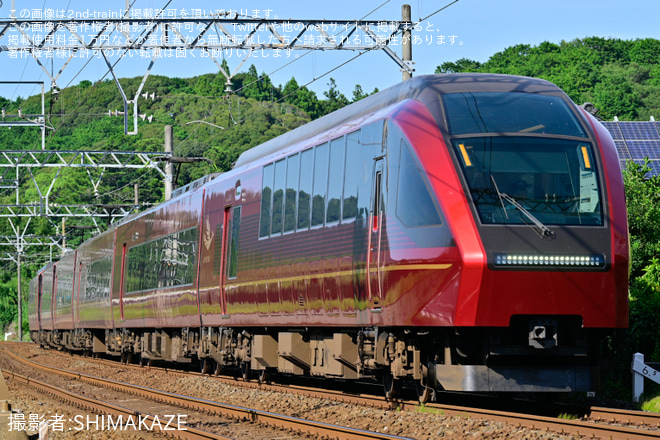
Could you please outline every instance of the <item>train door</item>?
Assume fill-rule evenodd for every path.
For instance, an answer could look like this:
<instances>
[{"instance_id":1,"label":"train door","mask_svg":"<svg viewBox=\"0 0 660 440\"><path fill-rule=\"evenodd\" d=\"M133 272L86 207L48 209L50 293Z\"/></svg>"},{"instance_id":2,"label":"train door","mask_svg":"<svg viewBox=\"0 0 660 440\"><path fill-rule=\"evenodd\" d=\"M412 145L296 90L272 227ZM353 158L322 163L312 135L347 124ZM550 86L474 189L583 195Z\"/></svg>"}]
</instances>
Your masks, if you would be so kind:
<instances>
[{"instance_id":1,"label":"train door","mask_svg":"<svg viewBox=\"0 0 660 440\"><path fill-rule=\"evenodd\" d=\"M70 304L71 309L70 313L71 321L71 328L77 328L76 312L78 304L76 290L79 290L79 269L77 261L78 252L77 249L74 253L73 269L73 273L71 293Z\"/></svg>"},{"instance_id":2,"label":"train door","mask_svg":"<svg viewBox=\"0 0 660 440\"><path fill-rule=\"evenodd\" d=\"M57 292L57 263L53 267L52 288L51 295L50 314L50 318L52 329L56 329L56 315L55 308L56 310Z\"/></svg>"},{"instance_id":3,"label":"train door","mask_svg":"<svg viewBox=\"0 0 660 440\"><path fill-rule=\"evenodd\" d=\"M41 315L42 305L43 283L43 273L40 273L38 277L37 296L37 309L38 329L42 331Z\"/></svg>"},{"instance_id":4,"label":"train door","mask_svg":"<svg viewBox=\"0 0 660 440\"><path fill-rule=\"evenodd\" d=\"M119 299L120 314L120 318L122 321L125 319L124 314L124 305L125 283L125 274L127 254L128 249L127 248L127 243L124 243L122 247L121 271L120 274Z\"/></svg>"},{"instance_id":5,"label":"train door","mask_svg":"<svg viewBox=\"0 0 660 440\"><path fill-rule=\"evenodd\" d=\"M379 309L381 305L382 285L382 230L384 218L384 196L385 170L383 157L379 157L374 160L372 192L370 215L369 233L367 257L368 275L368 287L369 297L372 309Z\"/></svg>"},{"instance_id":6,"label":"train door","mask_svg":"<svg viewBox=\"0 0 660 440\"><path fill-rule=\"evenodd\" d=\"M78 274L76 286L75 305L75 327L79 327L80 319L80 286L82 279L83 262L79 262L78 267Z\"/></svg>"},{"instance_id":7,"label":"train door","mask_svg":"<svg viewBox=\"0 0 660 440\"><path fill-rule=\"evenodd\" d=\"M226 281L237 278L239 236L241 211L241 206L225 206L223 221L223 229L221 262L220 281L220 302L223 315L228 315L227 298L229 288Z\"/></svg>"}]
</instances>

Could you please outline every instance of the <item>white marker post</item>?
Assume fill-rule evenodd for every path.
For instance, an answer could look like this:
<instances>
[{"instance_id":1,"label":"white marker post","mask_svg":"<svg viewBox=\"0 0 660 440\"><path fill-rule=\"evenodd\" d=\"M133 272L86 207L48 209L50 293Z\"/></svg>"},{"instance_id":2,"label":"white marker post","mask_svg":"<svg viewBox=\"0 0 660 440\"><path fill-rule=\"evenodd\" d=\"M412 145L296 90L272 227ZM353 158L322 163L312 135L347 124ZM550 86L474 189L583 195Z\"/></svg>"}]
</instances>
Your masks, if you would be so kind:
<instances>
[{"instance_id":1,"label":"white marker post","mask_svg":"<svg viewBox=\"0 0 660 440\"><path fill-rule=\"evenodd\" d=\"M644 377L645 377L657 383L660 383L660 372L652 368L644 363L644 355L640 353L636 353L633 357L632 369L633 375L633 401L638 403L644 391Z\"/></svg>"}]
</instances>

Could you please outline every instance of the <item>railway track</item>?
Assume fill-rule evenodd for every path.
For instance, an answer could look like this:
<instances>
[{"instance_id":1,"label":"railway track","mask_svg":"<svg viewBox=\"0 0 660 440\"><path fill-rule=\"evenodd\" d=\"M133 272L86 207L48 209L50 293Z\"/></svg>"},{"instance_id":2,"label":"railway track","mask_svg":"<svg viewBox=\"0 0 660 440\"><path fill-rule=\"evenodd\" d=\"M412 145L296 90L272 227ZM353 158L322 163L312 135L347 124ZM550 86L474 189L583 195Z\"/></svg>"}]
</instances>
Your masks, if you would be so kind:
<instances>
[{"instance_id":1,"label":"railway track","mask_svg":"<svg viewBox=\"0 0 660 440\"><path fill-rule=\"evenodd\" d=\"M660 438L660 414L592 407L587 415L579 414L580 420L570 420L532 415L462 406L433 403L420 407L416 402L409 400L400 400L392 403L376 396L355 394L341 391L310 389L302 386L261 384L254 382L240 382L232 377L213 377L218 381L237 386L280 392L294 393L352 404L384 409L391 409L394 404L397 410L410 411L422 411L445 416L454 416L503 422L514 426L584 438L627 439L631 440L655 438ZM175 376L204 376L198 373L159 367L152 367L148 369ZM102 360L93 360L108 365L118 366L117 362ZM144 368L134 365L122 365L122 368L133 368L144 371Z\"/></svg>"},{"instance_id":2,"label":"railway track","mask_svg":"<svg viewBox=\"0 0 660 440\"><path fill-rule=\"evenodd\" d=\"M214 416L219 416L248 423L253 426L266 426L266 433L251 432L258 430L250 428L250 433L243 432L241 438L272 438L274 429L281 430L286 439L323 438L354 440L404 440L405 437L367 431L278 414L176 394L88 375L41 364L26 359L8 350L2 350L15 360L36 369L61 376L67 379L82 382L88 386L101 387L113 390L121 394L128 394L160 404ZM131 420L143 420L143 426L160 430L166 434L184 440L194 440L211 439L221 440L234 438L195 428L186 422L181 430L167 424L168 429L162 429L164 424L160 416L120 406L72 392L66 389L29 378L23 375L3 370L5 377L34 387L45 393L55 396L68 403L90 411ZM213 421L207 419L202 423L209 426Z\"/></svg>"},{"instance_id":3,"label":"railway track","mask_svg":"<svg viewBox=\"0 0 660 440\"><path fill-rule=\"evenodd\" d=\"M145 429L149 431L155 430L182 440L233 440L228 437L177 424L176 428L168 423L163 424L160 417L106 402L96 399L90 398L44 382L29 378L23 375L2 369L2 374L8 379L21 383L60 400L68 404L93 413L106 415L111 417L101 421L101 429L106 429L107 423L114 427L113 430L131 429L128 425L135 426L137 430ZM62 430L72 429L76 431L84 429L86 424L89 425L89 417L86 421L77 419L66 421L77 426L73 427L68 426ZM95 428L99 428L97 417Z\"/></svg>"}]
</instances>

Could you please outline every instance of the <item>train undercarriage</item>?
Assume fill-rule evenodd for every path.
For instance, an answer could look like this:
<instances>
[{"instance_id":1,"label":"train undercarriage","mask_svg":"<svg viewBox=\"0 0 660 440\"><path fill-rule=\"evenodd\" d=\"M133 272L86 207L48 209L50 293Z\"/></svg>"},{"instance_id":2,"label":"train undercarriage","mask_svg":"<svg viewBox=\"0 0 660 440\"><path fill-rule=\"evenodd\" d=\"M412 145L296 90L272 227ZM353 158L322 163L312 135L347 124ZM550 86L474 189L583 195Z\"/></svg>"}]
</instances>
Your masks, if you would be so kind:
<instances>
[{"instance_id":1,"label":"train undercarriage","mask_svg":"<svg viewBox=\"0 0 660 440\"><path fill-rule=\"evenodd\" d=\"M579 319L528 318L514 320L509 328L494 328L410 329L373 327L346 331L330 328L316 329L210 328L84 330L62 330L34 332L31 338L42 346L97 356L101 354L120 357L122 362L138 362L145 366L157 361L184 363L198 362L202 373L217 374L223 370L238 370L245 381L254 376L262 383L274 374L315 376L346 380L367 378L381 380L387 399L396 399L404 384L414 384L421 402L435 400L437 391L524 392L575 392L594 391L596 372L593 349L597 334L585 332Z\"/></svg>"}]
</instances>

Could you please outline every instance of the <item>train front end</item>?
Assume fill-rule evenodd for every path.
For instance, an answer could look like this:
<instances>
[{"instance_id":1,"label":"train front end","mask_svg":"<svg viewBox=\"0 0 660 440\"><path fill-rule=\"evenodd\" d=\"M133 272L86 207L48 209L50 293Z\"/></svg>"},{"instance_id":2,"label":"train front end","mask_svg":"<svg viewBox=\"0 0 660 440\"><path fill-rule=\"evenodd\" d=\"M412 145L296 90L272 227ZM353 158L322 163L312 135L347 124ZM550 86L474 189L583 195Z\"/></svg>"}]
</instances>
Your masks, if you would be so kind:
<instances>
[{"instance_id":1,"label":"train front end","mask_svg":"<svg viewBox=\"0 0 660 440\"><path fill-rule=\"evenodd\" d=\"M442 335L444 349L436 351L434 371L440 388L468 391L593 391L596 387L598 343L605 330L627 326L629 251L624 192L618 157L610 133L553 85L543 80L495 75L473 76L452 81L444 78L429 88L438 97L436 118L444 149L453 165L462 203L449 190L453 176L434 174L432 164L427 164L427 174L446 215L461 256L461 273L454 301L451 334ZM428 155L429 145L419 148L420 157ZM425 310L425 316L433 316L433 310Z\"/></svg>"}]
</instances>

